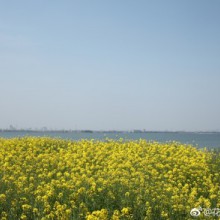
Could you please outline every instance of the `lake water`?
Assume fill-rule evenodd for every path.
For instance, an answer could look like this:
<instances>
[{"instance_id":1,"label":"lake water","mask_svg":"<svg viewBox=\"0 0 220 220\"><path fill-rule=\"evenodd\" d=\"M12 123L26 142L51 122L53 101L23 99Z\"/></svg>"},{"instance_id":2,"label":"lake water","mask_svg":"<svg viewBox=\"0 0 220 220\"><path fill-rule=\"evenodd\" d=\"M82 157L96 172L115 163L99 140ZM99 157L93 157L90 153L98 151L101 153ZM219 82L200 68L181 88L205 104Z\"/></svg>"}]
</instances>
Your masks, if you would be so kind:
<instances>
[{"instance_id":1,"label":"lake water","mask_svg":"<svg viewBox=\"0 0 220 220\"><path fill-rule=\"evenodd\" d=\"M0 131L0 137L8 138L28 136L45 136L49 137L69 139L73 140L88 139L92 139L105 140L106 138L117 139L122 138L126 140L132 140L145 139L149 141L156 141L160 142L177 141L186 144L191 144L199 147L216 148L220 148L220 132L201 133L187 132L134 132L136 133L130 132L73 132L58 132L52 131L54 132L47 131L43 132L25 131Z\"/></svg>"}]
</instances>

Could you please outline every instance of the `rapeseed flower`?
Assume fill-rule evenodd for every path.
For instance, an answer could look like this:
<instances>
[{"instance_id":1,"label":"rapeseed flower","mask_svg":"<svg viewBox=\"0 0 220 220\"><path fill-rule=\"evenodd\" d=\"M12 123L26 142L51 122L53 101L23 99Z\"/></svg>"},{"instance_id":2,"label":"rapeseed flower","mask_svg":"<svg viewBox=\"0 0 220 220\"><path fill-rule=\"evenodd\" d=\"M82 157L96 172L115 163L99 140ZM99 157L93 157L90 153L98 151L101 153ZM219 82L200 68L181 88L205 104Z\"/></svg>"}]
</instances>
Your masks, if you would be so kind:
<instances>
[{"instance_id":1,"label":"rapeseed flower","mask_svg":"<svg viewBox=\"0 0 220 220\"><path fill-rule=\"evenodd\" d=\"M25 219L29 220L36 219L80 220L84 219L97 220L112 220L135 219L141 220L166 219L190 219L190 210L195 207L214 208L220 208L220 177L219 173L220 163L219 154L205 150L200 150L192 146L180 144L175 142L165 143L149 142L145 140L129 141L120 140L116 141L108 139L104 141L88 140L72 141L57 139L27 137L29 138L0 139L0 219L6 219L10 220Z\"/></svg>"}]
</instances>

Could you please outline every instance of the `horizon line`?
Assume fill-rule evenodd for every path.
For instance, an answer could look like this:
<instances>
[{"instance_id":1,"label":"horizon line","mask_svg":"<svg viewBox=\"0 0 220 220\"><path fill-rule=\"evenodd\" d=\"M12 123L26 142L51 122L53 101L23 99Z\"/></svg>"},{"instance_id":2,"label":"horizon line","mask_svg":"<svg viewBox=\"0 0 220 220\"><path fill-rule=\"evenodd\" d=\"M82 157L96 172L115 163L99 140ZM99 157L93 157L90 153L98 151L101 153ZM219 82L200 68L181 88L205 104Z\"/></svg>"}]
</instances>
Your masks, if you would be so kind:
<instances>
[{"instance_id":1,"label":"horizon line","mask_svg":"<svg viewBox=\"0 0 220 220\"><path fill-rule=\"evenodd\" d=\"M48 129L44 127L42 128L34 128L36 129L28 128L18 128L20 129L15 128L11 129L12 128L0 128L0 132L17 132L15 131L22 132L82 132L86 133L103 132L119 132L138 133L145 133L150 132L148 133L159 132L163 132L184 133L220 133L220 130L214 129L216 130L156 130L138 129Z\"/></svg>"}]
</instances>

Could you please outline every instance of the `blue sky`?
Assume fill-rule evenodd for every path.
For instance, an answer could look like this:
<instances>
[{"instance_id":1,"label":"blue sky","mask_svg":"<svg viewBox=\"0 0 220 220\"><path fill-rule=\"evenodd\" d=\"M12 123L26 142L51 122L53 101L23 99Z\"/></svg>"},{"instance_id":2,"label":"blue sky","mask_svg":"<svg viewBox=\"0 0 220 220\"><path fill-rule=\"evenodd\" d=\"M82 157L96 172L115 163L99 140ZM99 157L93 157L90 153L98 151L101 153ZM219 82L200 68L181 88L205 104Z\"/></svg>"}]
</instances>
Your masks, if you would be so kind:
<instances>
[{"instance_id":1,"label":"blue sky","mask_svg":"<svg viewBox=\"0 0 220 220\"><path fill-rule=\"evenodd\" d=\"M111 129L128 130L135 129L158 130L185 130L189 131L208 130L220 130L220 85L220 4L219 0L207 1L200 0L172 1L133 1L127 0L97 1L22 1L0 1L0 98L1 102L0 115L0 128L6 128L12 125L22 128L40 128L44 126L55 129L90 129L101 130Z\"/></svg>"}]
</instances>

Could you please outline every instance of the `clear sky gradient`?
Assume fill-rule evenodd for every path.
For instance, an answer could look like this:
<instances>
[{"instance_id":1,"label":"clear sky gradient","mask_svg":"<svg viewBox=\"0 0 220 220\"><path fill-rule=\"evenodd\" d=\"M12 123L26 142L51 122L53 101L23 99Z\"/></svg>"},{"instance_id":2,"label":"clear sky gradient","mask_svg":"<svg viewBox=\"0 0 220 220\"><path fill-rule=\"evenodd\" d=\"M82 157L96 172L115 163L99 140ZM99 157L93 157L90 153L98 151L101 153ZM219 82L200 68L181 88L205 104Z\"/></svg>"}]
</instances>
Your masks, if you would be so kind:
<instances>
[{"instance_id":1,"label":"clear sky gradient","mask_svg":"<svg viewBox=\"0 0 220 220\"><path fill-rule=\"evenodd\" d=\"M180 130L195 131L220 130L220 1L216 0L152 1L115 0L109 1L96 0L92 1L48 1L42 0L32 1L1 1L0 6L0 128L8 128L11 124L20 128L40 128L44 126L54 129L85 129L104 130L109 129L130 130L135 129L158 130Z\"/></svg>"}]
</instances>

